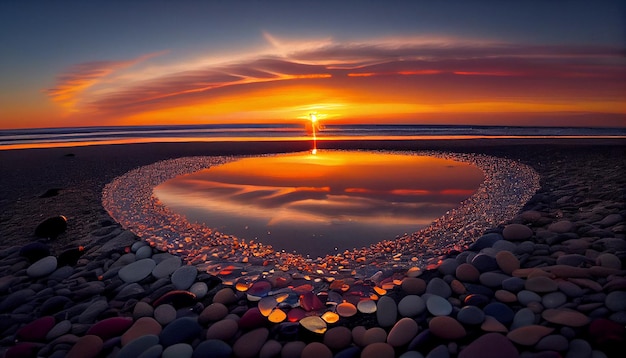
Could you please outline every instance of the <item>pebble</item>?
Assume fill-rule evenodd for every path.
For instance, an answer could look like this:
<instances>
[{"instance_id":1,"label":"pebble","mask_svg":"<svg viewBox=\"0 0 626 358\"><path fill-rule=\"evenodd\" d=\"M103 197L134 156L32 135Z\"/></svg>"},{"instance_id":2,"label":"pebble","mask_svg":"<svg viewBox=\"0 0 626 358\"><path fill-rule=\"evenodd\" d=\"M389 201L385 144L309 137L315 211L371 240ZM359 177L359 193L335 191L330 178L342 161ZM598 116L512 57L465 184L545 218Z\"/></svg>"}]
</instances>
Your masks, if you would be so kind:
<instances>
[{"instance_id":1,"label":"pebble","mask_svg":"<svg viewBox=\"0 0 626 358\"><path fill-rule=\"evenodd\" d=\"M542 305L546 308L555 308L559 307L567 302L567 297L564 293L560 292L552 292L547 294L545 294L542 298L542 302L541 300Z\"/></svg>"},{"instance_id":2,"label":"pebble","mask_svg":"<svg viewBox=\"0 0 626 358\"><path fill-rule=\"evenodd\" d=\"M388 335L387 339L387 343L394 347L400 347L405 345L409 343L417 334L419 329L418 325L416 321L410 318L402 318L393 326Z\"/></svg>"},{"instance_id":3,"label":"pebble","mask_svg":"<svg viewBox=\"0 0 626 358\"><path fill-rule=\"evenodd\" d=\"M357 308L352 303L346 302L342 302L336 306L336 312L339 316L344 317L350 317L354 316L357 312Z\"/></svg>"},{"instance_id":4,"label":"pebble","mask_svg":"<svg viewBox=\"0 0 626 358\"><path fill-rule=\"evenodd\" d=\"M494 271L498 269L498 265L495 258L489 255L481 253L472 258L471 264L481 273L490 271Z\"/></svg>"},{"instance_id":5,"label":"pebble","mask_svg":"<svg viewBox=\"0 0 626 358\"><path fill-rule=\"evenodd\" d=\"M168 277L175 271L180 267L181 267L182 261L179 257L172 257L164 260L158 263L154 268L151 273L155 278L164 278Z\"/></svg>"},{"instance_id":6,"label":"pebble","mask_svg":"<svg viewBox=\"0 0 626 358\"><path fill-rule=\"evenodd\" d=\"M565 233L569 232L573 230L574 226L572 222L567 220L563 220L551 224L548 226L548 230L557 233Z\"/></svg>"},{"instance_id":7,"label":"pebble","mask_svg":"<svg viewBox=\"0 0 626 358\"><path fill-rule=\"evenodd\" d=\"M454 340L459 339L465 337L466 333L465 329L458 321L451 317L447 316L439 316L431 319L428 325L429 329L436 336L445 339L450 340Z\"/></svg>"},{"instance_id":8,"label":"pebble","mask_svg":"<svg viewBox=\"0 0 626 358\"><path fill-rule=\"evenodd\" d=\"M480 272L474 266L468 263L462 263L456 268L455 275L458 280L465 282L475 282L479 280Z\"/></svg>"},{"instance_id":9,"label":"pebble","mask_svg":"<svg viewBox=\"0 0 626 358\"><path fill-rule=\"evenodd\" d=\"M579 327L587 325L590 321L589 317L586 316L582 313L572 310L563 308L561 309L547 309L542 312L542 317L547 321L556 324L574 327Z\"/></svg>"},{"instance_id":10,"label":"pebble","mask_svg":"<svg viewBox=\"0 0 626 358\"><path fill-rule=\"evenodd\" d=\"M525 225L519 224L508 224L503 230L502 235L506 240L513 241L523 241L527 240L531 238L533 234L533 232L531 228Z\"/></svg>"},{"instance_id":11,"label":"pebble","mask_svg":"<svg viewBox=\"0 0 626 358\"><path fill-rule=\"evenodd\" d=\"M502 270L505 274L510 275L516 270L520 268L520 261L515 255L508 251L500 251L495 256L498 267Z\"/></svg>"},{"instance_id":12,"label":"pebble","mask_svg":"<svg viewBox=\"0 0 626 358\"><path fill-rule=\"evenodd\" d=\"M209 357L216 358L230 358L233 352L232 347L222 340L216 339L208 339L197 346L193 354L193 358Z\"/></svg>"},{"instance_id":13,"label":"pebble","mask_svg":"<svg viewBox=\"0 0 626 358\"><path fill-rule=\"evenodd\" d=\"M519 310L519 311L515 313L513 321L510 327L511 330L513 330L520 327L532 325L536 323L535 314L531 309L527 308L523 308Z\"/></svg>"},{"instance_id":14,"label":"pebble","mask_svg":"<svg viewBox=\"0 0 626 358\"><path fill-rule=\"evenodd\" d=\"M477 252L483 250L483 249L492 247L496 242L503 240L502 234L494 233L490 233L479 237L469 248L470 251L475 251Z\"/></svg>"},{"instance_id":15,"label":"pebble","mask_svg":"<svg viewBox=\"0 0 626 358\"><path fill-rule=\"evenodd\" d=\"M434 295L429 297L426 301L426 306L428 310L432 315L437 316L445 316L449 315L452 311L452 306L449 301L444 298L440 296Z\"/></svg>"},{"instance_id":16,"label":"pebble","mask_svg":"<svg viewBox=\"0 0 626 358\"><path fill-rule=\"evenodd\" d=\"M130 341L124 345L123 343L121 350L117 353L116 358L135 358L150 348L159 344L159 337L155 335L149 334L145 334L137 337Z\"/></svg>"},{"instance_id":17,"label":"pebble","mask_svg":"<svg viewBox=\"0 0 626 358\"><path fill-rule=\"evenodd\" d=\"M186 342L190 342L199 337L202 330L202 327L198 324L196 319L191 317L181 317L173 321L166 326L165 326L160 334L160 343L165 347L167 347L174 344Z\"/></svg>"},{"instance_id":18,"label":"pebble","mask_svg":"<svg viewBox=\"0 0 626 358\"><path fill-rule=\"evenodd\" d=\"M418 295L423 294L426 290L426 283L423 279L414 277L407 277L402 280L401 287L407 294Z\"/></svg>"},{"instance_id":19,"label":"pebble","mask_svg":"<svg viewBox=\"0 0 626 358\"><path fill-rule=\"evenodd\" d=\"M206 339L219 339L224 341L228 341L230 339L235 336L239 328L238 322L232 319L225 319L216 322L209 326L206 332Z\"/></svg>"},{"instance_id":20,"label":"pebble","mask_svg":"<svg viewBox=\"0 0 626 358\"><path fill-rule=\"evenodd\" d=\"M141 247L135 252L136 260L138 260L146 258L150 258L152 255L152 249L151 247L146 245Z\"/></svg>"},{"instance_id":21,"label":"pebble","mask_svg":"<svg viewBox=\"0 0 626 358\"><path fill-rule=\"evenodd\" d=\"M457 314L457 320L462 323L468 325L478 325L483 323L485 319L485 315L483 311L479 308L475 306L464 306Z\"/></svg>"},{"instance_id":22,"label":"pebble","mask_svg":"<svg viewBox=\"0 0 626 358\"><path fill-rule=\"evenodd\" d=\"M427 293L443 297L444 298L448 298L452 295L452 291L449 285L442 279L437 277L433 277L428 283L426 289Z\"/></svg>"},{"instance_id":23,"label":"pebble","mask_svg":"<svg viewBox=\"0 0 626 358\"><path fill-rule=\"evenodd\" d=\"M607 308L613 311L626 311L626 291L613 291L608 294L605 299L604 303Z\"/></svg>"},{"instance_id":24,"label":"pebble","mask_svg":"<svg viewBox=\"0 0 626 358\"><path fill-rule=\"evenodd\" d=\"M219 290L215 295L213 299L214 304L215 303L221 303L225 305L228 305L236 302L237 298L234 292L231 288L226 287Z\"/></svg>"},{"instance_id":25,"label":"pebble","mask_svg":"<svg viewBox=\"0 0 626 358\"><path fill-rule=\"evenodd\" d=\"M194 283L198 273L196 266L185 265L180 267L172 273L171 277L171 281L178 290L187 290Z\"/></svg>"},{"instance_id":26,"label":"pebble","mask_svg":"<svg viewBox=\"0 0 626 358\"><path fill-rule=\"evenodd\" d=\"M486 272L481 274L480 275L479 280L482 285L492 288L497 288L502 286L502 282L510 277L509 275L497 272Z\"/></svg>"},{"instance_id":27,"label":"pebble","mask_svg":"<svg viewBox=\"0 0 626 358\"><path fill-rule=\"evenodd\" d=\"M378 300L376 315L378 324L382 327L390 327L394 325L397 319L397 306L395 301L391 297L387 296L383 296Z\"/></svg>"},{"instance_id":28,"label":"pebble","mask_svg":"<svg viewBox=\"0 0 626 358\"><path fill-rule=\"evenodd\" d=\"M543 276L539 276L537 277L532 277L526 280L525 286L526 290L538 293L544 293L553 292L558 289L557 283L553 280L547 277Z\"/></svg>"},{"instance_id":29,"label":"pebble","mask_svg":"<svg viewBox=\"0 0 626 358\"><path fill-rule=\"evenodd\" d=\"M46 238L50 238L54 239L61 234L67 229L67 220L65 216L60 215L58 216L50 217L42 222L36 227L35 231L35 235L39 237Z\"/></svg>"},{"instance_id":30,"label":"pebble","mask_svg":"<svg viewBox=\"0 0 626 358\"><path fill-rule=\"evenodd\" d=\"M175 344L168 347L163 350L161 358L191 358L194 352L193 348L189 344L183 343L178 343L180 344Z\"/></svg>"},{"instance_id":31,"label":"pebble","mask_svg":"<svg viewBox=\"0 0 626 358\"><path fill-rule=\"evenodd\" d=\"M259 352L259 358L269 358L281 356L280 355L282 349L282 345L278 341L271 339L267 341L266 341Z\"/></svg>"},{"instance_id":32,"label":"pebble","mask_svg":"<svg viewBox=\"0 0 626 358\"><path fill-rule=\"evenodd\" d=\"M162 304L155 308L154 313L154 317L158 323L162 326L164 326L168 324L176 319L176 309L172 306L168 304Z\"/></svg>"},{"instance_id":33,"label":"pebble","mask_svg":"<svg viewBox=\"0 0 626 358\"><path fill-rule=\"evenodd\" d=\"M306 345L307 344L301 341L291 341L286 343L281 351L281 358L300 358L301 355L303 350Z\"/></svg>"},{"instance_id":34,"label":"pebble","mask_svg":"<svg viewBox=\"0 0 626 358\"><path fill-rule=\"evenodd\" d=\"M324 334L323 343L327 346L333 350L340 350L348 347L352 342L352 333L350 329L346 327L342 326L338 326L330 329Z\"/></svg>"},{"instance_id":35,"label":"pebble","mask_svg":"<svg viewBox=\"0 0 626 358\"><path fill-rule=\"evenodd\" d=\"M321 343L317 342L308 343L304 348L301 353L301 358L332 358L333 356L332 351L325 345Z\"/></svg>"},{"instance_id":36,"label":"pebble","mask_svg":"<svg viewBox=\"0 0 626 358\"><path fill-rule=\"evenodd\" d=\"M390 345L386 343L381 342L377 342L369 345L364 348L361 353L360 358L393 358L395 355L394 348Z\"/></svg>"},{"instance_id":37,"label":"pebble","mask_svg":"<svg viewBox=\"0 0 626 358\"><path fill-rule=\"evenodd\" d=\"M387 332L380 327L373 327L366 330L363 334L362 340L363 342L363 347L374 343L381 342L386 342L387 338Z\"/></svg>"},{"instance_id":38,"label":"pebble","mask_svg":"<svg viewBox=\"0 0 626 358\"><path fill-rule=\"evenodd\" d=\"M149 276L156 265L156 263L151 258L146 258L129 264L120 269L118 273L119 277L125 282L129 283L141 281L143 279Z\"/></svg>"},{"instance_id":39,"label":"pebble","mask_svg":"<svg viewBox=\"0 0 626 358\"><path fill-rule=\"evenodd\" d=\"M72 323L68 320L63 320L58 323L47 333L45 338L47 341L51 341L69 332L71 332L70 331L72 327Z\"/></svg>"},{"instance_id":40,"label":"pebble","mask_svg":"<svg viewBox=\"0 0 626 358\"><path fill-rule=\"evenodd\" d=\"M549 335L544 337L535 345L535 349L538 350L553 351L562 352L567 350L569 346L569 341L564 336L560 335Z\"/></svg>"},{"instance_id":41,"label":"pebble","mask_svg":"<svg viewBox=\"0 0 626 358\"><path fill-rule=\"evenodd\" d=\"M189 289L189 292L193 293L196 297L196 298L200 300L204 298L208 292L209 289L207 284L204 282L194 282Z\"/></svg>"},{"instance_id":42,"label":"pebble","mask_svg":"<svg viewBox=\"0 0 626 358\"><path fill-rule=\"evenodd\" d=\"M136 320L142 317L152 317L153 315L154 310L153 306L152 306L146 302L140 301L135 306L133 310L133 318Z\"/></svg>"},{"instance_id":43,"label":"pebble","mask_svg":"<svg viewBox=\"0 0 626 358\"><path fill-rule=\"evenodd\" d=\"M124 346L130 342L141 336L149 335L157 337L157 343L159 338L157 336L161 333L162 329L161 325L157 321L150 317L143 317L135 321L131 327L122 335L121 340L121 345Z\"/></svg>"},{"instance_id":44,"label":"pebble","mask_svg":"<svg viewBox=\"0 0 626 358\"><path fill-rule=\"evenodd\" d=\"M520 345L527 346L533 346L540 341L539 340L553 332L555 328L551 328L538 325L528 325L515 329L511 331L507 334L507 338L513 342Z\"/></svg>"},{"instance_id":45,"label":"pebble","mask_svg":"<svg viewBox=\"0 0 626 358\"><path fill-rule=\"evenodd\" d=\"M504 336L498 333L488 333L479 337L473 341L466 347L460 351L458 358L501 358L499 357L515 358L519 358L519 353L511 341Z\"/></svg>"},{"instance_id":46,"label":"pebble","mask_svg":"<svg viewBox=\"0 0 626 358\"><path fill-rule=\"evenodd\" d=\"M568 350L565 356L567 358L584 358L592 356L592 348L590 344L586 341L581 339L574 339L570 341Z\"/></svg>"},{"instance_id":47,"label":"pebble","mask_svg":"<svg viewBox=\"0 0 626 358\"><path fill-rule=\"evenodd\" d=\"M517 298L518 300L522 305L527 306L533 302L541 302L542 300L541 296L534 292L526 290L521 291L517 293Z\"/></svg>"},{"instance_id":48,"label":"pebble","mask_svg":"<svg viewBox=\"0 0 626 358\"><path fill-rule=\"evenodd\" d=\"M121 335L132 326L133 322L132 318L122 317L112 317L100 321L91 326L87 333L89 335L95 335L99 337L104 341Z\"/></svg>"},{"instance_id":49,"label":"pebble","mask_svg":"<svg viewBox=\"0 0 626 358\"><path fill-rule=\"evenodd\" d=\"M211 322L217 321L223 319L228 313L228 308L224 304L220 303L212 303L204 309L201 313L198 318L198 322L203 325L205 325Z\"/></svg>"},{"instance_id":50,"label":"pebble","mask_svg":"<svg viewBox=\"0 0 626 358\"><path fill-rule=\"evenodd\" d=\"M406 317L414 317L419 315L425 311L426 305L424 301L420 296L414 295L408 295L402 298L398 304L398 311L401 316Z\"/></svg>"},{"instance_id":51,"label":"pebble","mask_svg":"<svg viewBox=\"0 0 626 358\"><path fill-rule=\"evenodd\" d=\"M68 352L66 356L68 358L87 358L98 357L101 351L103 346L103 342L101 338L97 336L93 335L86 335L81 337L80 337Z\"/></svg>"},{"instance_id":52,"label":"pebble","mask_svg":"<svg viewBox=\"0 0 626 358\"><path fill-rule=\"evenodd\" d=\"M244 334L236 340L233 346L233 352L235 356L242 358L251 358L256 356L260 351L262 347L266 341L269 335L268 328L258 328Z\"/></svg>"},{"instance_id":53,"label":"pebble","mask_svg":"<svg viewBox=\"0 0 626 358\"><path fill-rule=\"evenodd\" d=\"M493 317L489 316L485 316L485 320L484 321L481 325L481 329L484 331L489 332L496 332L507 333L508 331L507 327Z\"/></svg>"},{"instance_id":54,"label":"pebble","mask_svg":"<svg viewBox=\"0 0 626 358\"><path fill-rule=\"evenodd\" d=\"M37 261L28 267L26 272L28 276L33 278L37 278L49 275L57 269L57 258L53 256L47 256Z\"/></svg>"}]
</instances>

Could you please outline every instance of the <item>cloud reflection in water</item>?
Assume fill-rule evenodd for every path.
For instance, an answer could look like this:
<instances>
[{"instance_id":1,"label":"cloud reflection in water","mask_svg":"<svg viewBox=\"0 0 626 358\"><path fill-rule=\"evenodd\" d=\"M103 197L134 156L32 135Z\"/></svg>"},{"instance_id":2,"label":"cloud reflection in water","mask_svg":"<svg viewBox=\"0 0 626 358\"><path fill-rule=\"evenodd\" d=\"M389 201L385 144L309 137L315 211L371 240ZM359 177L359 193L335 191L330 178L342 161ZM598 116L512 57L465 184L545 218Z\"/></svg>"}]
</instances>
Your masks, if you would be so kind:
<instances>
[{"instance_id":1,"label":"cloud reflection in water","mask_svg":"<svg viewBox=\"0 0 626 358\"><path fill-rule=\"evenodd\" d=\"M377 153L322 151L315 155L301 153L276 156L246 158L170 180L156 187L155 194L166 206L187 216L190 221L202 222L217 230L249 240L255 239L272 245L277 250L295 251L301 254L315 256L366 246L375 242L419 230L470 196L484 180L482 170L469 164L434 157Z\"/></svg>"}]
</instances>

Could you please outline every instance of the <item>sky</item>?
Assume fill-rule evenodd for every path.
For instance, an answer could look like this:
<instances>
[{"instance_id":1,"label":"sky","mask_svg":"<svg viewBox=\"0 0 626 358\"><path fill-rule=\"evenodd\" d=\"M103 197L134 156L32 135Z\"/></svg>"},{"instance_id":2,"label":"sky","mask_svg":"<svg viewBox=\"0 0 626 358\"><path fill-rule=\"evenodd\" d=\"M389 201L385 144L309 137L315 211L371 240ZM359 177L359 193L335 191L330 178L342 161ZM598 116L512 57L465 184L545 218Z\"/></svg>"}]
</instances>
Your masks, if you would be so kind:
<instances>
[{"instance_id":1,"label":"sky","mask_svg":"<svg viewBox=\"0 0 626 358\"><path fill-rule=\"evenodd\" d=\"M626 127L626 3L622 1L306 1L205 1L195 0L61 1L1 0L0 6L0 129L23 128L140 125L248 123L298 123L314 112L322 123L440 124Z\"/></svg>"}]
</instances>

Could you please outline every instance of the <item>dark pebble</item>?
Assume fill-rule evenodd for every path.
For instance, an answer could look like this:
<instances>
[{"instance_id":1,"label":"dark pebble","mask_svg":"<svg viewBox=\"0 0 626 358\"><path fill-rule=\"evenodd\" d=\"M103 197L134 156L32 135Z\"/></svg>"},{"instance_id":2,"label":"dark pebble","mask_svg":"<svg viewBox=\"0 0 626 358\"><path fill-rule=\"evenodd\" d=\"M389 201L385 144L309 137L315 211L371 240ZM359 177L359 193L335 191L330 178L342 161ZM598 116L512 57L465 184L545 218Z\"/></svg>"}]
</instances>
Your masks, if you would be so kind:
<instances>
[{"instance_id":1,"label":"dark pebble","mask_svg":"<svg viewBox=\"0 0 626 358\"><path fill-rule=\"evenodd\" d=\"M485 248L489 248L493 246L495 242L503 240L503 236L498 233L489 233L478 238L469 248L470 251L474 251L478 252Z\"/></svg>"},{"instance_id":2,"label":"dark pebble","mask_svg":"<svg viewBox=\"0 0 626 358\"><path fill-rule=\"evenodd\" d=\"M192 358L202 358L206 357L221 358L228 358L232 356L232 348L228 344L221 340L215 339L209 339L199 344L195 349L193 353Z\"/></svg>"},{"instance_id":3,"label":"dark pebble","mask_svg":"<svg viewBox=\"0 0 626 358\"><path fill-rule=\"evenodd\" d=\"M190 342L199 336L203 328L197 323L197 319L189 317L183 317L175 320L168 324L163 330L160 335L160 341L163 346L167 347L177 343Z\"/></svg>"},{"instance_id":4,"label":"dark pebble","mask_svg":"<svg viewBox=\"0 0 626 358\"><path fill-rule=\"evenodd\" d=\"M57 216L46 219L42 222L36 227L35 231L35 235L39 237L46 238L55 238L62 233L67 229L67 219L63 216Z\"/></svg>"},{"instance_id":5,"label":"dark pebble","mask_svg":"<svg viewBox=\"0 0 626 358\"><path fill-rule=\"evenodd\" d=\"M26 258L31 262L35 262L45 257L50 256L50 250L47 244L37 242L33 242L22 247L19 252L19 255Z\"/></svg>"},{"instance_id":6,"label":"dark pebble","mask_svg":"<svg viewBox=\"0 0 626 358\"><path fill-rule=\"evenodd\" d=\"M501 323L507 325L511 323L514 317L514 313L512 309L506 305L498 302L493 302L485 306L483 310L485 314L493 317Z\"/></svg>"}]
</instances>

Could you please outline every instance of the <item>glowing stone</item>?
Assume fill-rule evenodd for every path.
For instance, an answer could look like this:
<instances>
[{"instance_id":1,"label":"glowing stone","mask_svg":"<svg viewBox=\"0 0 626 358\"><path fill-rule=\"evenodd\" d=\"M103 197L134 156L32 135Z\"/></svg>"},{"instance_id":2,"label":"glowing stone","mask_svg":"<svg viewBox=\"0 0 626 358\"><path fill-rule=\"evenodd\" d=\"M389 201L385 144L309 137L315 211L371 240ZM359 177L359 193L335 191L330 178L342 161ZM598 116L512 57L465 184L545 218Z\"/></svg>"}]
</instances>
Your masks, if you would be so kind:
<instances>
[{"instance_id":1,"label":"glowing stone","mask_svg":"<svg viewBox=\"0 0 626 358\"><path fill-rule=\"evenodd\" d=\"M310 316L308 317L302 318L299 322L301 326L302 326L309 331L315 333L322 334L326 332L327 328L327 323L321 318L317 316Z\"/></svg>"},{"instance_id":2,"label":"glowing stone","mask_svg":"<svg viewBox=\"0 0 626 358\"><path fill-rule=\"evenodd\" d=\"M277 305L278 304L277 300L273 297L272 296L268 296L261 299L258 303L258 307L262 315L268 317L272 312Z\"/></svg>"},{"instance_id":3,"label":"glowing stone","mask_svg":"<svg viewBox=\"0 0 626 358\"><path fill-rule=\"evenodd\" d=\"M350 317L356 314L357 313L357 309L353 304L348 302L345 302L338 305L337 304L336 310L338 314L342 317Z\"/></svg>"},{"instance_id":4,"label":"glowing stone","mask_svg":"<svg viewBox=\"0 0 626 358\"><path fill-rule=\"evenodd\" d=\"M283 310L279 309L274 309L270 314L268 317L268 320L273 323L279 323L284 321L287 317L287 315Z\"/></svg>"},{"instance_id":5,"label":"glowing stone","mask_svg":"<svg viewBox=\"0 0 626 358\"><path fill-rule=\"evenodd\" d=\"M357 305L357 309L362 313L368 314L375 313L377 309L376 302L370 299L360 301Z\"/></svg>"},{"instance_id":6,"label":"glowing stone","mask_svg":"<svg viewBox=\"0 0 626 358\"><path fill-rule=\"evenodd\" d=\"M329 311L326 311L321 317L326 323L331 324L335 323L339 320L339 316L337 313Z\"/></svg>"}]
</instances>

